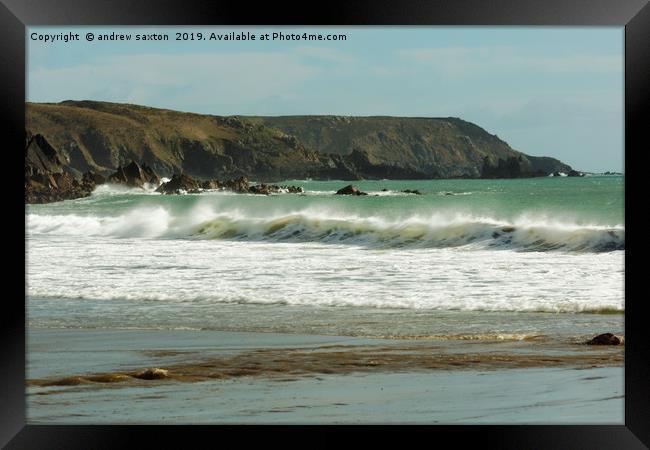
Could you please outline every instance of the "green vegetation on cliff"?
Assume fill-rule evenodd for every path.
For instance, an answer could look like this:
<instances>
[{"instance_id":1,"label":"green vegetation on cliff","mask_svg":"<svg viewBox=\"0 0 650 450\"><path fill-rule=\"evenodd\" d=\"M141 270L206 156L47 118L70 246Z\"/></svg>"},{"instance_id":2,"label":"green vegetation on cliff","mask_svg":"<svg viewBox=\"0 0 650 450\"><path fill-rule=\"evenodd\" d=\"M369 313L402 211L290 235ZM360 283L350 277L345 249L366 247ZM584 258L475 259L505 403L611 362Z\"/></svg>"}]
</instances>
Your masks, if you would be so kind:
<instances>
[{"instance_id":1,"label":"green vegetation on cliff","mask_svg":"<svg viewBox=\"0 0 650 450\"><path fill-rule=\"evenodd\" d=\"M89 170L107 174L132 160L142 161L164 177L182 171L198 178L230 178L244 176L261 181L308 177L340 179L379 178L514 177L545 175L557 171L568 172L571 168L555 159L529 156L514 150L496 136L471 123L455 118L352 117L322 116L248 117L203 115L134 105L89 101L66 101L56 104L27 103L26 129L31 133L43 135L63 157L67 170L77 175Z\"/></svg>"}]
</instances>

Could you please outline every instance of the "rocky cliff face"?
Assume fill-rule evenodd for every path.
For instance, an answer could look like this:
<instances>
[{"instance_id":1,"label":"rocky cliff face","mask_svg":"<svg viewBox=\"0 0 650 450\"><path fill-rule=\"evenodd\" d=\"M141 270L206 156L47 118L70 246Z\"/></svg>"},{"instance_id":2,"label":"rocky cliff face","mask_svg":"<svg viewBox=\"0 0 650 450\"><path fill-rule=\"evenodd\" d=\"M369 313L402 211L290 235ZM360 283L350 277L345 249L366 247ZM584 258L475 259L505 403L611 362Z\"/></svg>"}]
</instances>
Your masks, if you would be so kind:
<instances>
[{"instance_id":1,"label":"rocky cliff face","mask_svg":"<svg viewBox=\"0 0 650 450\"><path fill-rule=\"evenodd\" d=\"M95 179L84 176L79 180L66 171L66 161L60 153L40 134L33 135L26 132L25 139L25 203L44 203L89 196L95 186Z\"/></svg>"},{"instance_id":2,"label":"rocky cliff face","mask_svg":"<svg viewBox=\"0 0 650 450\"><path fill-rule=\"evenodd\" d=\"M107 176L131 161L139 161L159 175L168 177L179 171L200 179L248 177L262 182L293 178L348 179L408 179L462 177L515 177L545 175L556 171L569 172L571 168L555 159L529 156L514 150L501 140L475 125L455 118L434 119L424 118L307 116L275 117L225 117L188 113L131 105L89 101L68 101L55 104L27 104L26 126L30 133L43 136L56 151L64 170L77 178L89 170Z\"/></svg>"},{"instance_id":3,"label":"rocky cliff face","mask_svg":"<svg viewBox=\"0 0 650 450\"><path fill-rule=\"evenodd\" d=\"M323 153L332 153L340 155L365 154L366 163L361 165L363 172L373 172L367 165L383 165L381 172L392 169L395 174L393 178L411 177L417 173L426 178L481 177L486 173L491 177L498 173L499 177L514 177L547 175L556 170L570 170L569 166L553 158L528 156L511 148L507 143L476 125L457 118L350 117L330 116L286 116L282 117L259 117L253 118L259 123L279 129L298 138L307 147ZM491 167L501 168L494 172Z\"/></svg>"}]
</instances>

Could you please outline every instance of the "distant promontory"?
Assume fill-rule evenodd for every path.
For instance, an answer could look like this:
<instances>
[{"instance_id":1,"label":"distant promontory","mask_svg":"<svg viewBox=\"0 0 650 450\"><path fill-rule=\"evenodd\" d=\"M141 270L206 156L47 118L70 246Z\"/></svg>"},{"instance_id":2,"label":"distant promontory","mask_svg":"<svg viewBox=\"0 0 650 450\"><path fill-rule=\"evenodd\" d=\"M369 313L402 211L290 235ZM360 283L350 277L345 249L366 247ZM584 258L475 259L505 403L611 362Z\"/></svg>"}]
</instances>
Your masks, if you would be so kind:
<instances>
[{"instance_id":1,"label":"distant promontory","mask_svg":"<svg viewBox=\"0 0 650 450\"><path fill-rule=\"evenodd\" d=\"M543 176L556 172L568 173L573 169L555 158L530 156L513 149L504 141L472 123L456 118L362 117L334 116L291 116L269 117L203 115L135 105L90 101L66 101L59 103L26 103L26 130L29 135L39 135L57 155L66 172L77 178L89 171L106 176L133 160L147 165L162 177L182 172L199 179L247 177L259 181L276 181L286 179L425 179L448 178L513 178Z\"/></svg>"}]
</instances>

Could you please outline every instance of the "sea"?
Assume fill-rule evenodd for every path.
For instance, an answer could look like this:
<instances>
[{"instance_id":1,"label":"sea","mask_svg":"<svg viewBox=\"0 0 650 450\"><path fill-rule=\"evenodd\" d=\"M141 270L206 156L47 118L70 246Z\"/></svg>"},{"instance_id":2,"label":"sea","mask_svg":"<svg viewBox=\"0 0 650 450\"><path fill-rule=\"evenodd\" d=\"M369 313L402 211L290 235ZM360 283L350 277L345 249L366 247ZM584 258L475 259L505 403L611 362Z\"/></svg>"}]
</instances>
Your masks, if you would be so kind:
<instances>
[{"instance_id":1,"label":"sea","mask_svg":"<svg viewBox=\"0 0 650 450\"><path fill-rule=\"evenodd\" d=\"M578 342L601 332L624 334L624 281L625 273L624 176L587 176L496 180L385 180L353 182L366 196L334 195L350 181L284 180L277 184L302 186L304 194L253 195L216 191L179 195L156 194L154 185L142 189L102 184L88 198L26 206L26 305L28 329L123 330L203 330L289 333L407 339L525 339L538 336Z\"/></svg>"}]
</instances>

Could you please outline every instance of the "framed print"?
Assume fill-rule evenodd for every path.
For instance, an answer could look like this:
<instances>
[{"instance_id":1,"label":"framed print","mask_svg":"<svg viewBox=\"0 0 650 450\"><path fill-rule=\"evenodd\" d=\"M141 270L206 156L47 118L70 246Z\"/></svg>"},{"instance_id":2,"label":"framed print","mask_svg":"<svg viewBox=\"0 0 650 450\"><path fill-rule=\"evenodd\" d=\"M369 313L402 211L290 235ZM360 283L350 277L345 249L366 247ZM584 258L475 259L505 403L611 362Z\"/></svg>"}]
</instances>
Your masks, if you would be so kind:
<instances>
[{"instance_id":1,"label":"framed print","mask_svg":"<svg viewBox=\"0 0 650 450\"><path fill-rule=\"evenodd\" d=\"M631 290L640 268L627 264L630 223L635 243L633 193L640 191L638 162L647 115L650 9L645 1L611 2L433 2L328 4L319 11L290 10L270 5L253 8L231 2L5 2L2 7L6 153L18 159L15 147L23 146L25 172L22 199L15 179L6 193L7 216L23 216L24 245L11 237L9 266L25 279L23 293L6 296L10 314L3 315L4 377L1 442L9 448L39 447L92 448L127 444L135 433L147 439L209 435L229 425L429 425L464 444L473 439L497 448L643 448L648 445L647 345L643 334L643 301Z\"/></svg>"}]
</instances>

